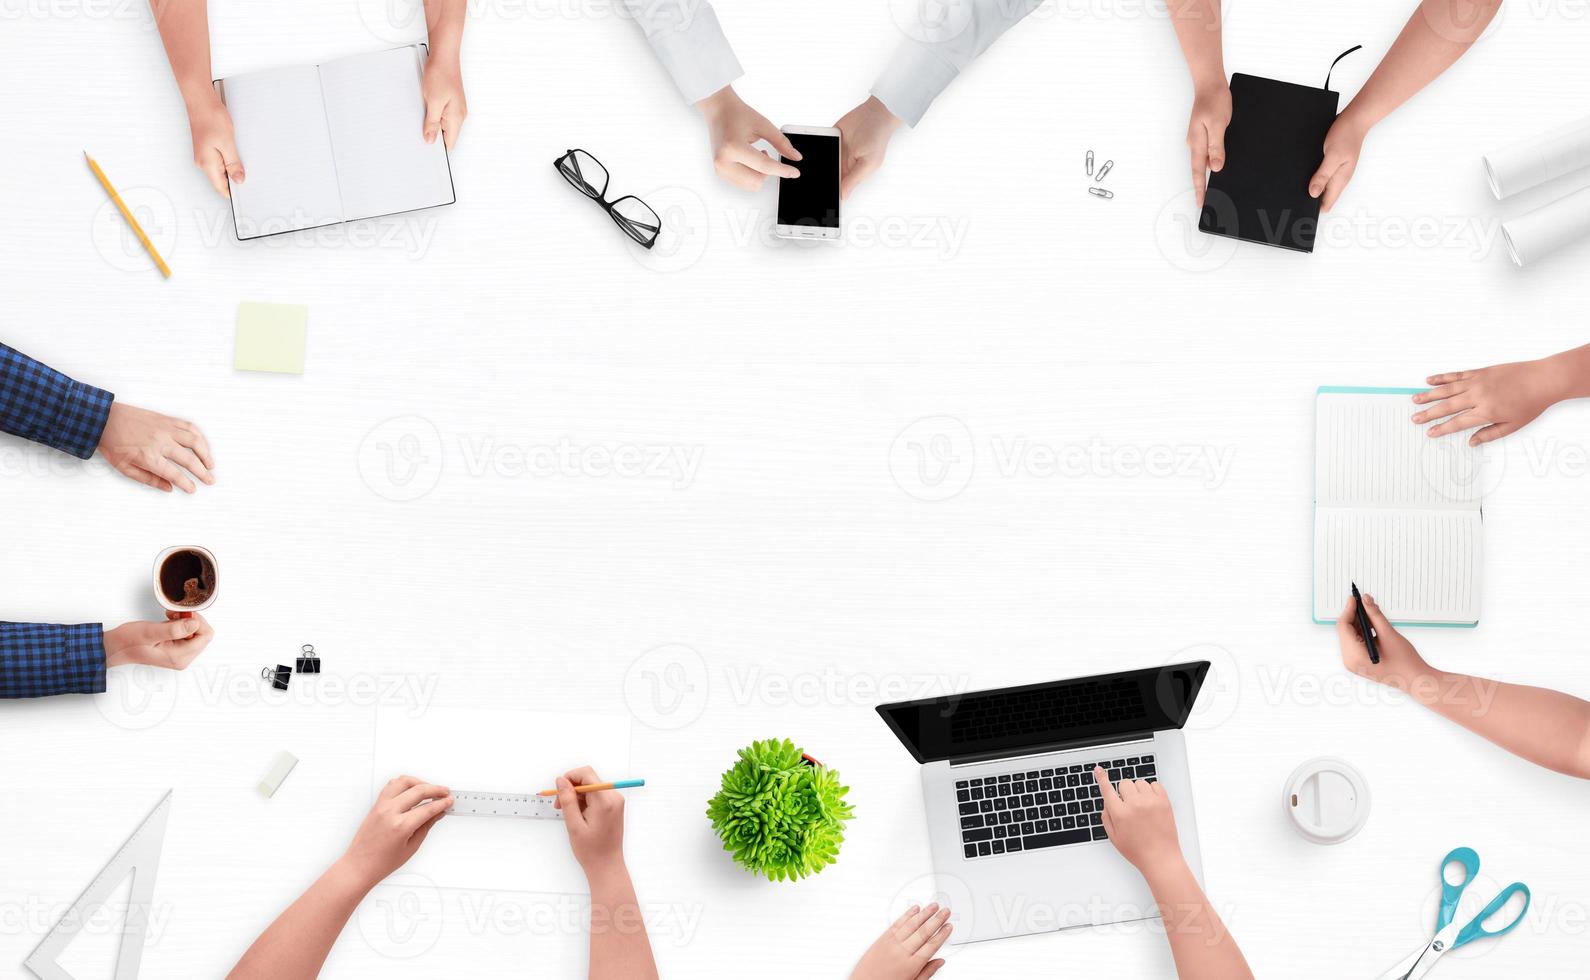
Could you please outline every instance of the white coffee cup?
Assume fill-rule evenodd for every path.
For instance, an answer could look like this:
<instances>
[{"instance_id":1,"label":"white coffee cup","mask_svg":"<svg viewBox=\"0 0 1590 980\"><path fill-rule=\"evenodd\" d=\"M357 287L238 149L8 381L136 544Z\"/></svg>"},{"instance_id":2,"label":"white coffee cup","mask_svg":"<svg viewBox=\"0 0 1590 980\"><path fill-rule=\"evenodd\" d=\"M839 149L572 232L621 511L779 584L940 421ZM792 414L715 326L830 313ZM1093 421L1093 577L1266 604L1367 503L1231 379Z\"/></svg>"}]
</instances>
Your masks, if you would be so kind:
<instances>
[{"instance_id":1,"label":"white coffee cup","mask_svg":"<svg viewBox=\"0 0 1590 980\"><path fill-rule=\"evenodd\" d=\"M182 618L189 618L193 614L207 609L214 604L219 592L219 566L214 554L207 549L199 546L175 546L162 551L155 561L152 573L152 585L156 600L162 608ZM202 565L207 564L211 580L208 584L208 593L196 602L188 602L170 597L162 580L162 574L168 561L174 557L186 553L196 555Z\"/></svg>"},{"instance_id":2,"label":"white coffee cup","mask_svg":"<svg viewBox=\"0 0 1590 980\"><path fill-rule=\"evenodd\" d=\"M1346 761L1332 757L1321 757L1302 763L1289 777L1283 789L1282 805L1294 829L1306 839L1319 844L1337 844L1349 840L1361 830L1367 821L1371 803L1369 789L1361 773Z\"/></svg>"}]
</instances>

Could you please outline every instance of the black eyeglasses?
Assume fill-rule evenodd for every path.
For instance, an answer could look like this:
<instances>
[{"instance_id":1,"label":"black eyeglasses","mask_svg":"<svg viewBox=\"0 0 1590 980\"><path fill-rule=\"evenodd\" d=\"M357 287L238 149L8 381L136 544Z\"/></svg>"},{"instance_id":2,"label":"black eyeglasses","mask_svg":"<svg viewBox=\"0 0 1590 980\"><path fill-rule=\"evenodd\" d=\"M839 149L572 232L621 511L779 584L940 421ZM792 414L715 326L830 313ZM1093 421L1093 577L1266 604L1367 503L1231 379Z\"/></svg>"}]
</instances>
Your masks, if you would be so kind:
<instances>
[{"instance_id":1,"label":"black eyeglasses","mask_svg":"<svg viewBox=\"0 0 1590 980\"><path fill-rule=\"evenodd\" d=\"M660 232L660 218L645 202L634 196L626 196L610 202L605 197L609 176L605 167L593 156L581 149L571 149L555 161L555 167L568 183L599 205L626 234L639 244L648 249L653 247Z\"/></svg>"}]
</instances>

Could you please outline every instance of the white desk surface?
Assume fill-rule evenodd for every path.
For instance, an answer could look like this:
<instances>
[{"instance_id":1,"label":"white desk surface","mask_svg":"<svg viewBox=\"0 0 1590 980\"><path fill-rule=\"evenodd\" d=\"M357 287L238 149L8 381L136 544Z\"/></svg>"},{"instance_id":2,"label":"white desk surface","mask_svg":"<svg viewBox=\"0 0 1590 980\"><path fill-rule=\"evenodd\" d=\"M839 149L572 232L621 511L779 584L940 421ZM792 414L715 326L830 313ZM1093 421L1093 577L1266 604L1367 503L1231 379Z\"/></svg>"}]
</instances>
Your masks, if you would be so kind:
<instances>
[{"instance_id":1,"label":"white desk surface","mask_svg":"<svg viewBox=\"0 0 1590 980\"><path fill-rule=\"evenodd\" d=\"M1321 383L1415 385L1428 373L1544 354L1584 342L1584 246L1518 271L1496 240L1498 221L1551 195L1494 203L1481 180L1480 153L1586 113L1590 24L1572 3L1517 4L1463 62L1373 133L1358 175L1310 257L1188 236L1187 76L1161 8L1132 1L1050 4L1009 34L890 149L887 167L845 207L852 240L817 249L768 240L772 191L747 196L712 178L703 130L629 24L595 1L472 3L463 59L471 115L453 159L457 206L310 235L238 245L224 206L192 166L186 122L147 10L138 2L19 2L1 7L0 89L7 92L0 338L130 402L198 420L215 446L220 484L191 498L157 495L89 466L4 437L5 618L114 623L152 615L147 566L162 546L202 542L223 559L216 643L185 675L115 671L108 695L5 705L1 963L17 964L168 786L176 789L145 976L218 976L345 844L366 806L374 701L635 713L628 853L666 976L841 977L929 867L916 770L871 709L879 700L1207 656L1215 672L1189 736L1208 890L1261 978L1375 975L1429 935L1440 855L1462 843L1482 853L1487 882L1527 881L1535 898L1525 927L1450 956L1443 978L1582 976L1590 954L1590 785L1538 770L1340 670L1333 633L1308 621L1313 390ZM1480 629L1416 634L1436 663L1585 694L1590 405L1556 409L1505 447L1506 474L1487 501L1487 605ZM328 960L326 977L581 976L587 952L578 906L530 893L443 892L406 878L365 903ZM720 854L702 810L739 746L786 735L843 772L858 810L838 865L798 885L754 881ZM749 73L739 90L778 122L828 124L862 98L897 37L886 2L721 0L718 10ZM1344 94L1356 93L1412 5L1351 0L1337 5L1237 3L1227 22L1228 68L1313 83L1341 49L1366 44L1335 73ZM217 75L417 39L384 27L382 3L211 4ZM944 977L1174 976L1163 936L1140 926L1071 932L956 949ZM1321 753L1347 757L1369 777L1375 809L1361 836L1335 849L1304 844L1281 820L1279 786L1296 763ZM235 306L246 299L310 305L309 367L302 378L235 374L230 367ZM668 217L669 241L643 256L549 166L568 146L586 147ZM82 163L87 147L153 227L175 276L153 273ZM325 656L325 676L264 693L256 674L308 641ZM274 800L251 788L281 748L303 759ZM1112 202L1086 196L1086 149L1115 160ZM521 453L568 444L572 466L527 466ZM602 453L618 451L662 465L625 476ZM917 468L912 444L948 450Z\"/></svg>"}]
</instances>

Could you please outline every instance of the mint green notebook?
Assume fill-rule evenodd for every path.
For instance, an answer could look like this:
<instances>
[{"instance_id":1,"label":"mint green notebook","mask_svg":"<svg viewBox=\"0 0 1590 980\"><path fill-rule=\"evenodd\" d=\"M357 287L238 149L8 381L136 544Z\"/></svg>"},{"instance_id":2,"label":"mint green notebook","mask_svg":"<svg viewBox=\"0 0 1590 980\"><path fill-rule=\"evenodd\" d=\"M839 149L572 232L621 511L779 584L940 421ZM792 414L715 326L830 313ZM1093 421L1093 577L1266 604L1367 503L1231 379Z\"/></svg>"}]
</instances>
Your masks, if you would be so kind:
<instances>
[{"instance_id":1,"label":"mint green notebook","mask_svg":"<svg viewBox=\"0 0 1590 980\"><path fill-rule=\"evenodd\" d=\"M1474 627L1479 621L1483 558L1482 513L1483 455L1461 435L1432 440L1410 417L1416 410L1410 396L1424 389L1325 386L1317 390L1314 483L1313 618L1316 623L1334 623L1351 594L1351 582L1372 595L1395 626Z\"/></svg>"}]
</instances>

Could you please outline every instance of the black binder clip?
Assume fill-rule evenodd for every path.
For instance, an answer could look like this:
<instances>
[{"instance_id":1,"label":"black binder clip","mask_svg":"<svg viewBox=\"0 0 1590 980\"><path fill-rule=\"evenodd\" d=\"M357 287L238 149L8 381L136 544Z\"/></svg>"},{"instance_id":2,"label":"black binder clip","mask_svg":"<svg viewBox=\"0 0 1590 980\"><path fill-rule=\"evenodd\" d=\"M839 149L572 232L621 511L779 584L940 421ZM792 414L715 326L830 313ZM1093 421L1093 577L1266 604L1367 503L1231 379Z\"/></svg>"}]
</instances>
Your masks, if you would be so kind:
<instances>
[{"instance_id":1,"label":"black binder clip","mask_svg":"<svg viewBox=\"0 0 1590 980\"><path fill-rule=\"evenodd\" d=\"M280 690L287 690L293 669L285 665L278 665L273 669L268 667L261 670L262 678L271 682L273 688Z\"/></svg>"},{"instance_id":2,"label":"black binder clip","mask_svg":"<svg viewBox=\"0 0 1590 980\"><path fill-rule=\"evenodd\" d=\"M306 644L302 647L301 652L296 661L297 672L301 674L317 674L321 672L321 661L312 644Z\"/></svg>"}]
</instances>

